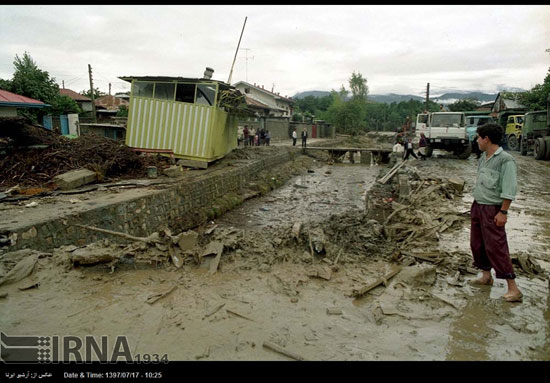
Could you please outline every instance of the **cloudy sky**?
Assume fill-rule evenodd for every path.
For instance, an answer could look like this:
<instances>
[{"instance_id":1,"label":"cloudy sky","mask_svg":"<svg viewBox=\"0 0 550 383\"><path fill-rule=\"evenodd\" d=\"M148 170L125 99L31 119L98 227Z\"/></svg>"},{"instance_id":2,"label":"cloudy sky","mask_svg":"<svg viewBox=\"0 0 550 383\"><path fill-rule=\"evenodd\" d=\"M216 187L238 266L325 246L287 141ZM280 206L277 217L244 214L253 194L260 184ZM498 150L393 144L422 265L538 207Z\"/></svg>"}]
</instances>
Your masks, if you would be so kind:
<instances>
[{"instance_id":1,"label":"cloudy sky","mask_svg":"<svg viewBox=\"0 0 550 383\"><path fill-rule=\"evenodd\" d=\"M152 6L9 5L0 7L0 78L9 79L14 75L13 59L27 50L40 69L47 71L61 84L78 92L89 88L88 63L92 65L94 85L107 93L110 82L113 92L129 90L129 86L117 77L127 75L152 75L202 77L205 67L214 68L213 79L227 81L244 20L248 17L232 76L232 83L242 80L263 85L268 89L290 96L302 91L339 89L342 84L346 86L352 72L359 72L367 79L371 94L391 93L423 95L429 81L431 96L454 90L477 90L492 93L511 88L529 89L544 79L550 66L550 5L411 5L285 5L218 5L208 6L196 5Z\"/></svg>"}]
</instances>

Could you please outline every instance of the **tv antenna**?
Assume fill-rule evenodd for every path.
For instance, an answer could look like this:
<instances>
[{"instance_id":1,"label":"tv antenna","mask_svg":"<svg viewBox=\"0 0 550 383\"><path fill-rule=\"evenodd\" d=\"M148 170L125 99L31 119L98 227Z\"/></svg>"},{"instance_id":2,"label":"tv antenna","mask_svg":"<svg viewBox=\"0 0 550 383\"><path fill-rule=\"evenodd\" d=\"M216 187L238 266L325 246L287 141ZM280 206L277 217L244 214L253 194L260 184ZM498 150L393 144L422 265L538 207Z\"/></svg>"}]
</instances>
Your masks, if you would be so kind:
<instances>
[{"instance_id":1,"label":"tv antenna","mask_svg":"<svg viewBox=\"0 0 550 383\"><path fill-rule=\"evenodd\" d=\"M248 61L249 59L254 60L254 56L250 57L248 57L248 51L252 50L248 48L240 48L241 50L245 50L246 70L246 82L248 82Z\"/></svg>"}]
</instances>

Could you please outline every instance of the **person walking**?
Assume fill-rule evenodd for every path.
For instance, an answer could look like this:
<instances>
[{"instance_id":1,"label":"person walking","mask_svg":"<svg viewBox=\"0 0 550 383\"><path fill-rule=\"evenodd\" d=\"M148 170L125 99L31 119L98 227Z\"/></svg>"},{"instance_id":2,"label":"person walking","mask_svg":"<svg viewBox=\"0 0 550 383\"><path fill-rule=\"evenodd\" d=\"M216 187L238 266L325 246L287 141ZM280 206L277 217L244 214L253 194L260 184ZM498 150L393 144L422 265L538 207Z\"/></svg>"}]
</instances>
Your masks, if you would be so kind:
<instances>
[{"instance_id":1,"label":"person walking","mask_svg":"<svg viewBox=\"0 0 550 383\"><path fill-rule=\"evenodd\" d=\"M301 133L302 144L302 148L306 148L307 146L307 141L308 133L306 127L304 127Z\"/></svg>"},{"instance_id":2,"label":"person walking","mask_svg":"<svg viewBox=\"0 0 550 383\"><path fill-rule=\"evenodd\" d=\"M418 158L414 152L414 150L411 137L409 138L407 142L405 144L405 154L403 160L405 160L407 159L409 155L411 155L415 158L418 159Z\"/></svg>"},{"instance_id":3,"label":"person walking","mask_svg":"<svg viewBox=\"0 0 550 383\"><path fill-rule=\"evenodd\" d=\"M266 145L268 146L270 145L270 141L271 137L269 131L270 130L266 130L265 137Z\"/></svg>"},{"instance_id":4,"label":"person walking","mask_svg":"<svg viewBox=\"0 0 550 383\"><path fill-rule=\"evenodd\" d=\"M244 146L248 146L249 142L249 132L248 127L246 124L243 129L243 136Z\"/></svg>"},{"instance_id":5,"label":"person walking","mask_svg":"<svg viewBox=\"0 0 550 383\"><path fill-rule=\"evenodd\" d=\"M249 146L254 146L255 129L253 126L250 131L249 140Z\"/></svg>"},{"instance_id":6,"label":"person walking","mask_svg":"<svg viewBox=\"0 0 550 383\"><path fill-rule=\"evenodd\" d=\"M482 154L478 164L476 183L472 192L474 199L471 209L471 220L470 245L475 266L482 270L482 276L478 279L471 281L472 285L493 285L493 280L490 269L495 269L496 278L507 280L507 292L501 297L508 302L521 302L523 296L515 281L515 275L510 256L505 229L508 211L517 191L517 167L513 156L503 150L499 145L503 135L503 129L498 125L493 123L484 125L478 129L478 136L477 141Z\"/></svg>"},{"instance_id":7,"label":"person walking","mask_svg":"<svg viewBox=\"0 0 550 383\"><path fill-rule=\"evenodd\" d=\"M421 160L426 160L426 154L427 140L424 133L423 132L420 134L419 145L419 151L418 153L421 158Z\"/></svg>"},{"instance_id":8,"label":"person walking","mask_svg":"<svg viewBox=\"0 0 550 383\"><path fill-rule=\"evenodd\" d=\"M295 146L296 144L297 137L296 128L293 128L292 136L293 144L291 145Z\"/></svg>"}]
</instances>

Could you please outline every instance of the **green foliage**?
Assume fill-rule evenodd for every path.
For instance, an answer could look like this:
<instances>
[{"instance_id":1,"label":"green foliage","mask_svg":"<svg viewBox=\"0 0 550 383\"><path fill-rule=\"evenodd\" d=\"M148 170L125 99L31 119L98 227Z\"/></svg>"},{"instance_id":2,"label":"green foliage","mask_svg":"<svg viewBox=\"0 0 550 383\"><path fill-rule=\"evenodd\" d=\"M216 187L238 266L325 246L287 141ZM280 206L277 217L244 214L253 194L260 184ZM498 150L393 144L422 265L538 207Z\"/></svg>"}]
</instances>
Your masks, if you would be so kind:
<instances>
[{"instance_id":1,"label":"green foliage","mask_svg":"<svg viewBox=\"0 0 550 383\"><path fill-rule=\"evenodd\" d=\"M11 80L8 80L0 79L0 89L7 90L7 91L11 91L12 87L12 83Z\"/></svg>"},{"instance_id":2,"label":"green foliage","mask_svg":"<svg viewBox=\"0 0 550 383\"><path fill-rule=\"evenodd\" d=\"M59 88L54 78L50 78L48 72L40 70L29 54L26 51L21 59L17 54L14 61L15 72L11 81L12 85L12 92L28 97L36 99L49 104L53 104L56 98L59 94Z\"/></svg>"},{"instance_id":3,"label":"green foliage","mask_svg":"<svg viewBox=\"0 0 550 383\"><path fill-rule=\"evenodd\" d=\"M363 101L367 99L368 92L367 79L363 77L361 73L357 73L353 72L349 81L349 85L352 93L352 98L357 99L363 100Z\"/></svg>"},{"instance_id":4,"label":"green foliage","mask_svg":"<svg viewBox=\"0 0 550 383\"><path fill-rule=\"evenodd\" d=\"M100 88L94 88L94 99L97 99L106 95L108 95L104 92L102 92L98 89ZM91 99L92 97L91 95L92 93L90 89L86 90L83 90L79 93Z\"/></svg>"},{"instance_id":5,"label":"green foliage","mask_svg":"<svg viewBox=\"0 0 550 383\"><path fill-rule=\"evenodd\" d=\"M478 100L468 99L462 99L464 100L459 100L449 105L449 110L453 112L457 112L470 111L476 109L481 104Z\"/></svg>"},{"instance_id":6,"label":"green foliage","mask_svg":"<svg viewBox=\"0 0 550 383\"><path fill-rule=\"evenodd\" d=\"M116 115L116 117L128 117L128 108L124 105L120 105L119 110Z\"/></svg>"},{"instance_id":7,"label":"green foliage","mask_svg":"<svg viewBox=\"0 0 550 383\"><path fill-rule=\"evenodd\" d=\"M517 101L526 106L529 111L545 110L548 107L547 102L549 96L550 98L550 68L542 84L537 84L529 91L518 94Z\"/></svg>"},{"instance_id":8,"label":"green foliage","mask_svg":"<svg viewBox=\"0 0 550 383\"><path fill-rule=\"evenodd\" d=\"M63 95L58 95L52 103L51 113L55 115L74 113L83 113L80 107L75 100L67 96Z\"/></svg>"}]
</instances>

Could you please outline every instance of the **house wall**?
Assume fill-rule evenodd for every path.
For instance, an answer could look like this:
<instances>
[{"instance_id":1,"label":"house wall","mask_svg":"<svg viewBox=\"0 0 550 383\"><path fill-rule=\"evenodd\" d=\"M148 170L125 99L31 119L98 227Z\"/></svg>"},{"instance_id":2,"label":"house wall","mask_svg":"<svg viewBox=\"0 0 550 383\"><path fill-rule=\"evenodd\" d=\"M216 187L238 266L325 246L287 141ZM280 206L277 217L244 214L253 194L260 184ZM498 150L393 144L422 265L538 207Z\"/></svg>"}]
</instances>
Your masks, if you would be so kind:
<instances>
[{"instance_id":1,"label":"house wall","mask_svg":"<svg viewBox=\"0 0 550 383\"><path fill-rule=\"evenodd\" d=\"M0 117L16 117L17 115L17 111L16 107L0 107Z\"/></svg>"},{"instance_id":2,"label":"house wall","mask_svg":"<svg viewBox=\"0 0 550 383\"><path fill-rule=\"evenodd\" d=\"M84 112L91 112L93 110L92 107L92 103L87 101L83 102L78 102L78 103Z\"/></svg>"},{"instance_id":3,"label":"house wall","mask_svg":"<svg viewBox=\"0 0 550 383\"><path fill-rule=\"evenodd\" d=\"M288 103L281 100L276 100L274 95L268 94L254 87L243 84L239 84L235 87L242 93L247 95L258 101L263 103L269 106L270 108L285 109L289 112L285 115L281 112L275 111L270 112L277 116L291 116L291 107ZM245 88L249 88L251 92L247 93L245 92Z\"/></svg>"}]
</instances>

